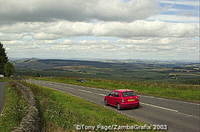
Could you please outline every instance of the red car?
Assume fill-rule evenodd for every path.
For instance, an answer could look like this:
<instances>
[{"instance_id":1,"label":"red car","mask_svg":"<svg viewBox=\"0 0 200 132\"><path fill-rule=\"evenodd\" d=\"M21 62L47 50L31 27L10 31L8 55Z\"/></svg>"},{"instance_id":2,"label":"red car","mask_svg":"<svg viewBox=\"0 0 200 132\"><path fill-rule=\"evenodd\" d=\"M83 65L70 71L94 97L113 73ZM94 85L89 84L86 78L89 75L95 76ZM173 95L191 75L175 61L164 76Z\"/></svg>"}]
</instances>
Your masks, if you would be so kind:
<instances>
[{"instance_id":1,"label":"red car","mask_svg":"<svg viewBox=\"0 0 200 132\"><path fill-rule=\"evenodd\" d=\"M139 96L137 96L135 92L133 90L121 89L119 90L114 90L106 96L104 97L104 101L105 105L109 105L117 107L118 111L119 110L123 108L130 108L139 107Z\"/></svg>"}]
</instances>

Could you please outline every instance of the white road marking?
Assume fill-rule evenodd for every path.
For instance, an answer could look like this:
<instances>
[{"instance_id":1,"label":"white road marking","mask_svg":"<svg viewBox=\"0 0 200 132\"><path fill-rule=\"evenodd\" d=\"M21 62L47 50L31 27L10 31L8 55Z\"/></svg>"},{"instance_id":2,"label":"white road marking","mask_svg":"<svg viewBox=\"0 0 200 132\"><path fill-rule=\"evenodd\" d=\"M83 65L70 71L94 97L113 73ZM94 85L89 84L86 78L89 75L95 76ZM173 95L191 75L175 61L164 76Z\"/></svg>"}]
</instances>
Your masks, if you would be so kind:
<instances>
[{"instance_id":1,"label":"white road marking","mask_svg":"<svg viewBox=\"0 0 200 132\"><path fill-rule=\"evenodd\" d=\"M179 112L177 113L182 114L186 116L192 117L196 117L196 116L183 113Z\"/></svg>"},{"instance_id":2,"label":"white road marking","mask_svg":"<svg viewBox=\"0 0 200 132\"><path fill-rule=\"evenodd\" d=\"M67 89L73 89L75 88L68 87L64 87Z\"/></svg>"},{"instance_id":3,"label":"white road marking","mask_svg":"<svg viewBox=\"0 0 200 132\"><path fill-rule=\"evenodd\" d=\"M181 115L192 117L196 117L196 116L188 114L187 114L180 112L177 110L172 109L163 107L150 104L140 102L140 104L147 105L153 107L162 109L170 111L177 112L179 114L183 114Z\"/></svg>"},{"instance_id":4,"label":"white road marking","mask_svg":"<svg viewBox=\"0 0 200 132\"><path fill-rule=\"evenodd\" d=\"M63 88L60 87L56 89L65 90L69 89L74 90L73 88L67 87Z\"/></svg>"},{"instance_id":5,"label":"white road marking","mask_svg":"<svg viewBox=\"0 0 200 132\"><path fill-rule=\"evenodd\" d=\"M107 96L104 94L97 94L101 96Z\"/></svg>"},{"instance_id":6,"label":"white road marking","mask_svg":"<svg viewBox=\"0 0 200 132\"><path fill-rule=\"evenodd\" d=\"M157 97L152 96L140 95L141 96L150 98L154 98L162 100L166 100L176 102L184 103L188 104L197 105L199 106L200 104L197 103L187 102L176 100L169 99ZM96 90L109 92L112 90L109 90L98 88L87 87L83 86L79 86L79 87L86 88L95 89ZM70 86L77 86L79 85L68 84L64 84L64 85L68 86L72 85ZM56 84L56 85L60 83L56 83L54 81L54 84ZM36 83L38 81L37 79ZM50 82L49 80L48 82Z\"/></svg>"},{"instance_id":7,"label":"white road marking","mask_svg":"<svg viewBox=\"0 0 200 132\"><path fill-rule=\"evenodd\" d=\"M187 102L176 100L169 99L157 97L152 96L140 95L142 97L153 98L157 99L170 101L174 102L178 102L188 104L196 105L200 106L200 104L197 103Z\"/></svg>"},{"instance_id":8,"label":"white road marking","mask_svg":"<svg viewBox=\"0 0 200 132\"><path fill-rule=\"evenodd\" d=\"M178 110L171 109L163 107L150 104L140 102L141 104L151 106L153 107L162 109L175 112L178 112Z\"/></svg>"},{"instance_id":9,"label":"white road marking","mask_svg":"<svg viewBox=\"0 0 200 132\"><path fill-rule=\"evenodd\" d=\"M109 92L112 90L100 89L102 88L97 88L85 87L88 88L96 90Z\"/></svg>"},{"instance_id":10,"label":"white road marking","mask_svg":"<svg viewBox=\"0 0 200 132\"><path fill-rule=\"evenodd\" d=\"M87 92L88 93L93 93L90 91L79 89L79 91Z\"/></svg>"},{"instance_id":11,"label":"white road marking","mask_svg":"<svg viewBox=\"0 0 200 132\"><path fill-rule=\"evenodd\" d=\"M49 83L49 85L53 86L60 85L58 84L53 84ZM67 86L64 87L67 89L73 89L73 90L75 89ZM59 87L58 89L62 89L61 90L63 89ZM44 83L43 85L45 85ZM37 83L37 82L36 81L36 83Z\"/></svg>"},{"instance_id":12,"label":"white road marking","mask_svg":"<svg viewBox=\"0 0 200 132\"><path fill-rule=\"evenodd\" d=\"M177 110L172 109L159 106L146 103L140 102L140 104L141 104L157 108L170 111L176 112L180 114L182 114L186 116L189 116L196 117L196 116L183 113L182 113ZM159 99L173 101L185 103L197 105L200 105L200 104L186 102L174 100L162 98L151 96L140 95L146 97ZM93 93L94 92L89 91L80 89L77 90L89 93ZM95 94L102 96L106 96L107 95L103 94L94 93ZM100 89L92 88L90 89L100 90ZM101 89L102 91L108 91L110 90L105 90ZM68 86L68 89L76 89L74 88L69 88ZM84 88L83 85L82 87Z\"/></svg>"}]
</instances>

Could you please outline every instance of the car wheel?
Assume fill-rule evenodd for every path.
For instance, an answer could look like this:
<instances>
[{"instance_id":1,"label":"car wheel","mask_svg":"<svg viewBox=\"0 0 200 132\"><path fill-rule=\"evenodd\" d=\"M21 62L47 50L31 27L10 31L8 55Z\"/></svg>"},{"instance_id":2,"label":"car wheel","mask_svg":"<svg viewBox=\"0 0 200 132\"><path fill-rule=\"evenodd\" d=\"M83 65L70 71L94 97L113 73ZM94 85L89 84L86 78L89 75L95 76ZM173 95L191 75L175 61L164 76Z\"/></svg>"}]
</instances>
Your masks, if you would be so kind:
<instances>
[{"instance_id":1,"label":"car wheel","mask_svg":"<svg viewBox=\"0 0 200 132\"><path fill-rule=\"evenodd\" d=\"M137 109L140 108L138 107L140 106L137 106L133 108Z\"/></svg>"},{"instance_id":2,"label":"car wheel","mask_svg":"<svg viewBox=\"0 0 200 132\"><path fill-rule=\"evenodd\" d=\"M117 104L117 109L120 110L121 110L121 108L120 104Z\"/></svg>"},{"instance_id":3,"label":"car wheel","mask_svg":"<svg viewBox=\"0 0 200 132\"><path fill-rule=\"evenodd\" d=\"M141 106L139 105L134 108L139 108Z\"/></svg>"},{"instance_id":4,"label":"car wheel","mask_svg":"<svg viewBox=\"0 0 200 132\"><path fill-rule=\"evenodd\" d=\"M104 100L104 104L107 106L108 105L107 100Z\"/></svg>"}]
</instances>

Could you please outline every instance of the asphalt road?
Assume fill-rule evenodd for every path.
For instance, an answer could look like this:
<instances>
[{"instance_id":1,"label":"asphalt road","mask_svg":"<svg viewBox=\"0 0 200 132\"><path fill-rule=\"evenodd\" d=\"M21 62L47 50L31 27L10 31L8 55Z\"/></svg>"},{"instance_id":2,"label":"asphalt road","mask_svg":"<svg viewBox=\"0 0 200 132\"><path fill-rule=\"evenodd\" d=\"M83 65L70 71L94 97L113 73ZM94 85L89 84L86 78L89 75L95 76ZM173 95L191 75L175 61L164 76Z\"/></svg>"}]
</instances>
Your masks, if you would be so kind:
<instances>
[{"instance_id":1,"label":"asphalt road","mask_svg":"<svg viewBox=\"0 0 200 132\"><path fill-rule=\"evenodd\" d=\"M150 96L145 96L141 95L141 107L137 109L121 110L120 113L124 114L130 117L132 117L138 120L147 122L148 123L155 124L168 125L168 131L171 132L200 132L200 104L191 103L180 101L168 99L159 98ZM100 105L104 105L103 101L103 97L107 94L109 93L109 91L95 88L91 88L87 87L73 85L60 83L51 82L47 81L31 80L27 80L28 82L48 87L55 89L72 94L73 95L78 96L87 100L95 103ZM116 109L109 106L108 107L114 110Z\"/></svg>"},{"instance_id":2,"label":"asphalt road","mask_svg":"<svg viewBox=\"0 0 200 132\"><path fill-rule=\"evenodd\" d=\"M0 114L3 108L4 100L4 93L5 87L4 89L5 83L1 82L0 83Z\"/></svg>"}]
</instances>

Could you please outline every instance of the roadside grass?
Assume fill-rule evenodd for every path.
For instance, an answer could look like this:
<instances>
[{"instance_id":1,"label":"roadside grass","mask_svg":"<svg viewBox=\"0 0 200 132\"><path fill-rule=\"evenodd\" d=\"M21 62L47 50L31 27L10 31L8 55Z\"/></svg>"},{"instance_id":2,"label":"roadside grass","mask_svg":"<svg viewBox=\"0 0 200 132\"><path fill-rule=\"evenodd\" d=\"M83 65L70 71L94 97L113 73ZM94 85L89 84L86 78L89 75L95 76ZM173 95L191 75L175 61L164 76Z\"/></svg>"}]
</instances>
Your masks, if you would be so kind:
<instances>
[{"instance_id":1,"label":"roadside grass","mask_svg":"<svg viewBox=\"0 0 200 132\"><path fill-rule=\"evenodd\" d=\"M6 87L5 102L4 108L2 114L0 116L0 132L8 132L12 131L15 127L18 127L22 119L26 114L26 110L28 106L27 102L26 102L22 96L21 92L16 89L14 85L10 84L9 83Z\"/></svg>"},{"instance_id":2,"label":"roadside grass","mask_svg":"<svg viewBox=\"0 0 200 132\"><path fill-rule=\"evenodd\" d=\"M6 82L10 80L9 78L5 77L4 78L0 78L0 82Z\"/></svg>"},{"instance_id":3,"label":"roadside grass","mask_svg":"<svg viewBox=\"0 0 200 132\"><path fill-rule=\"evenodd\" d=\"M34 79L50 81L58 82L63 83L78 85L84 86L91 87L106 89L110 90L117 89L131 89L135 90L138 94L142 94L155 96L159 97L175 99L180 100L193 102L200 103L200 85L180 84L174 84L163 82L154 82L136 81L132 82L120 81L108 80L100 79L96 79L86 78L82 80L86 80L84 82L76 81L80 78L59 77L36 77L38 78L34 78Z\"/></svg>"},{"instance_id":4,"label":"roadside grass","mask_svg":"<svg viewBox=\"0 0 200 132\"><path fill-rule=\"evenodd\" d=\"M41 113L42 117L42 119L43 131L48 132L52 132L57 131L61 132L66 131L74 131L76 130L74 125L78 124L93 125L95 126L100 124L103 125L110 125L114 124L121 125L144 125L144 123L139 122L133 119L120 114L115 111L108 109L96 104L87 101L78 97L74 96L46 87L44 87L24 82L24 85L31 87L32 90L39 104L39 109Z\"/></svg>"}]
</instances>

